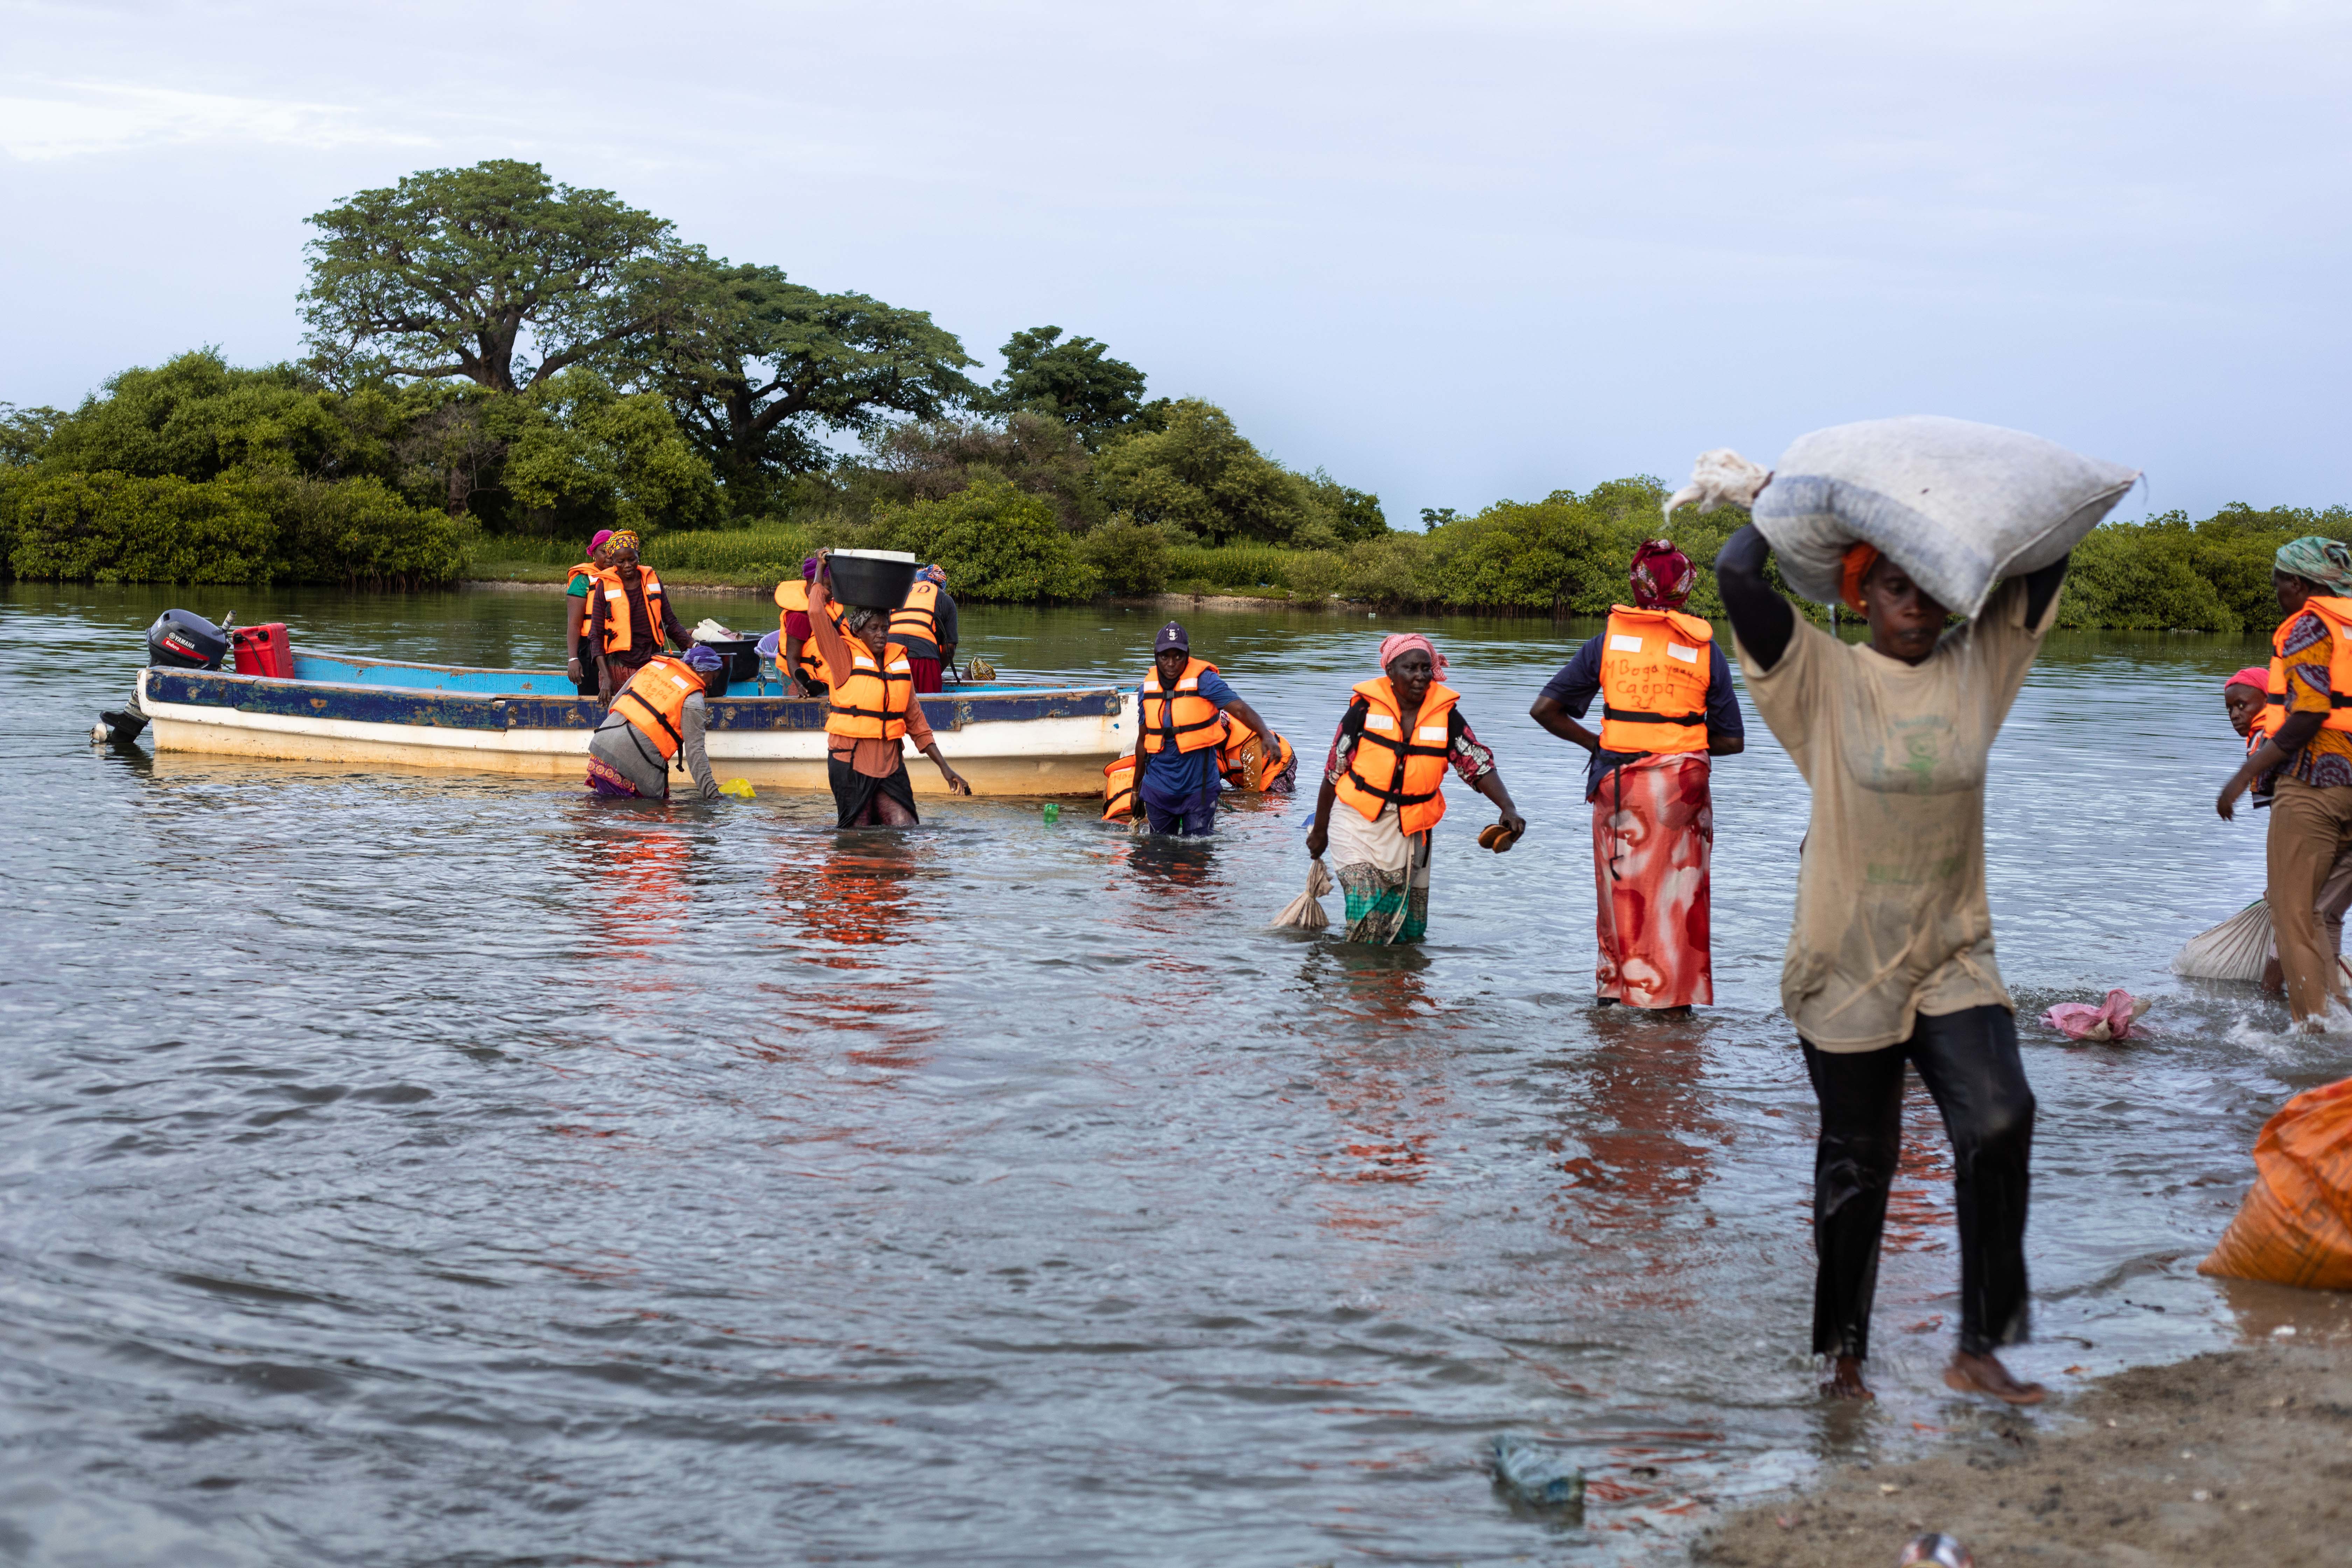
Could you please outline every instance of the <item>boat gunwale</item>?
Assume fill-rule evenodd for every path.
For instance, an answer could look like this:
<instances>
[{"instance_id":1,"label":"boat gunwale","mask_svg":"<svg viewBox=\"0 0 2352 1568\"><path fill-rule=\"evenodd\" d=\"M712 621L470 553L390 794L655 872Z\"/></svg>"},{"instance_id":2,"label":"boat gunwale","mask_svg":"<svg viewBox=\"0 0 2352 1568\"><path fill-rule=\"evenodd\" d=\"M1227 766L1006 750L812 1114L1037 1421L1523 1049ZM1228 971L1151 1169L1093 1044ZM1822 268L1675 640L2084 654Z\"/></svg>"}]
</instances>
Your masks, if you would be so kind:
<instances>
[{"instance_id":1,"label":"boat gunwale","mask_svg":"<svg viewBox=\"0 0 2352 1568\"><path fill-rule=\"evenodd\" d=\"M607 711L603 700L572 695L450 691L376 684L150 667L148 686L157 702L197 708L221 708L294 718L340 719L424 728L482 730L593 730ZM971 724L1093 716L1118 718L1123 707L1122 689L1107 684L1025 688L1003 691L923 694L924 715L934 730L958 731ZM709 705L709 727L715 731L800 731L822 729L829 705L821 698L758 695L713 699ZM404 667L467 673L472 668L408 664Z\"/></svg>"}]
</instances>

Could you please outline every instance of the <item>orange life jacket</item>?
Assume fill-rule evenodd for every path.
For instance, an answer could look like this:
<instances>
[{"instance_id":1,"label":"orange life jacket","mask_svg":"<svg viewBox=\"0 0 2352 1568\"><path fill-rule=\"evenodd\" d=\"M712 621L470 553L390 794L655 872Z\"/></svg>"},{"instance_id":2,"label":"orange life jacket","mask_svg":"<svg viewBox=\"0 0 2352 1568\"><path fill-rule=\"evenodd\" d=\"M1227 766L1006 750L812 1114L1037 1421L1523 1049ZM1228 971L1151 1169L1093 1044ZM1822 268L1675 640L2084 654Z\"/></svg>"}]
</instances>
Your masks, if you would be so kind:
<instances>
[{"instance_id":1,"label":"orange life jacket","mask_svg":"<svg viewBox=\"0 0 2352 1568\"><path fill-rule=\"evenodd\" d=\"M2266 737L2284 722L2290 710L2284 648L2289 630L2304 612L2315 613L2326 625L2332 637L2329 674L2332 706L2322 728L2352 731L2352 599L2315 595L2305 601L2300 611L2284 620L2273 634L2273 656L2269 665L2267 702L2255 721L2257 733Z\"/></svg>"},{"instance_id":2,"label":"orange life jacket","mask_svg":"<svg viewBox=\"0 0 2352 1568\"><path fill-rule=\"evenodd\" d=\"M1171 737L1180 753L1223 744L1225 734L1223 716L1216 705L1197 693L1201 674L1215 672L1215 666L1188 656L1188 662L1171 694L1163 692L1156 662L1146 675L1141 689L1140 709L1143 747L1147 753L1157 754L1165 749Z\"/></svg>"},{"instance_id":3,"label":"orange life jacket","mask_svg":"<svg viewBox=\"0 0 2352 1568\"><path fill-rule=\"evenodd\" d=\"M781 582L773 596L780 610L779 631L779 663L791 640L784 617L791 613L808 614L808 583L801 578ZM816 687L830 685L829 676L813 637L802 639L797 661L784 674L798 677L806 686ZM828 599L827 613L837 629L841 627L844 612L838 603Z\"/></svg>"},{"instance_id":4,"label":"orange life jacket","mask_svg":"<svg viewBox=\"0 0 2352 1568\"><path fill-rule=\"evenodd\" d=\"M851 667L843 679L832 683L825 728L831 733L855 739L901 740L907 731L904 710L913 693L913 678L908 653L901 644L887 643L883 658L878 663L862 640L853 637L847 639Z\"/></svg>"},{"instance_id":5,"label":"orange life jacket","mask_svg":"<svg viewBox=\"0 0 2352 1568\"><path fill-rule=\"evenodd\" d=\"M1234 715L1226 714L1227 734L1221 752L1220 767L1226 786L1237 789L1257 790L1285 772L1296 756L1288 739L1278 737L1279 753L1269 757L1256 732Z\"/></svg>"},{"instance_id":6,"label":"orange life jacket","mask_svg":"<svg viewBox=\"0 0 2352 1568\"><path fill-rule=\"evenodd\" d=\"M940 658L937 584L919 578L911 586L903 605L891 613L887 632L889 640L907 645L913 656L932 658Z\"/></svg>"},{"instance_id":7,"label":"orange life jacket","mask_svg":"<svg viewBox=\"0 0 2352 1568\"><path fill-rule=\"evenodd\" d=\"M600 584L604 599L604 654L632 652L634 634L628 595L618 567L596 569L588 574ZM640 563L638 566L640 589L655 649L659 650L667 642L662 612L664 589L656 572Z\"/></svg>"},{"instance_id":8,"label":"orange life jacket","mask_svg":"<svg viewBox=\"0 0 2352 1568\"><path fill-rule=\"evenodd\" d=\"M600 570L593 561L575 564L569 568L566 582L567 598L569 589L583 577L591 578L592 584L589 593L593 594L596 590L593 584ZM590 600L582 597L583 616L578 641L584 643L587 633L587 616ZM580 654L580 648L567 647L567 658Z\"/></svg>"},{"instance_id":9,"label":"orange life jacket","mask_svg":"<svg viewBox=\"0 0 2352 1568\"><path fill-rule=\"evenodd\" d=\"M666 763L681 746L684 710L688 698L706 690L702 676L677 658L658 654L634 675L614 700L614 708L650 742Z\"/></svg>"},{"instance_id":10,"label":"orange life jacket","mask_svg":"<svg viewBox=\"0 0 2352 1568\"><path fill-rule=\"evenodd\" d=\"M1136 760L1131 752L1116 758L1105 767L1105 804L1101 820L1108 821L1126 819L1131 816L1136 800L1135 774Z\"/></svg>"},{"instance_id":11,"label":"orange life jacket","mask_svg":"<svg viewBox=\"0 0 2352 1568\"><path fill-rule=\"evenodd\" d=\"M1706 706L1711 674L1711 627L1706 620L1674 610L1644 610L1614 605L1608 619L1600 667L1603 717L1599 738L1602 750L1619 752L1673 753L1704 752L1707 745Z\"/></svg>"},{"instance_id":12,"label":"orange life jacket","mask_svg":"<svg viewBox=\"0 0 2352 1568\"><path fill-rule=\"evenodd\" d=\"M1401 830L1410 837L1432 827L1445 813L1441 784L1447 770L1450 748L1448 714L1459 700L1458 693L1434 682L1429 687L1410 737L1403 733L1401 710L1391 681L1385 677L1358 684L1353 691L1367 700L1368 711L1361 737L1345 775L1335 784L1335 795L1370 820L1377 819L1386 804L1398 805Z\"/></svg>"}]
</instances>

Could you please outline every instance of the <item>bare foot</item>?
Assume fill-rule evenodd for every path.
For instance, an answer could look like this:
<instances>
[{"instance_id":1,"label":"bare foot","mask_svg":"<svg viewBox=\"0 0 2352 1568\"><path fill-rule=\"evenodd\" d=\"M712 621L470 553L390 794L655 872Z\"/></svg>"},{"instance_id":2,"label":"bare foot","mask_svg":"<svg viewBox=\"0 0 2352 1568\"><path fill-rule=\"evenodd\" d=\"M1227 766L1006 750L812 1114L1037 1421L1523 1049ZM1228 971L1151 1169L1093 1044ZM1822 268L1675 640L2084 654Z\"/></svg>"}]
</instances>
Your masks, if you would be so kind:
<instances>
[{"instance_id":1,"label":"bare foot","mask_svg":"<svg viewBox=\"0 0 2352 1568\"><path fill-rule=\"evenodd\" d=\"M2042 1384L2018 1383L1995 1355L1956 1352L1944 1375L1948 1386L1958 1392L1983 1394L2014 1405L2033 1405L2044 1401L2047 1392Z\"/></svg>"},{"instance_id":2,"label":"bare foot","mask_svg":"<svg viewBox=\"0 0 2352 1568\"><path fill-rule=\"evenodd\" d=\"M1685 1005L1657 1010L1656 1016L1663 1020L1686 1020L1692 1016L1692 1009L1690 1005Z\"/></svg>"},{"instance_id":3,"label":"bare foot","mask_svg":"<svg viewBox=\"0 0 2352 1568\"><path fill-rule=\"evenodd\" d=\"M1864 1401L1874 1400L1874 1395L1866 1386L1862 1376L1862 1359L1849 1355L1836 1357L1831 1378L1823 1385L1823 1393L1833 1398Z\"/></svg>"}]
</instances>

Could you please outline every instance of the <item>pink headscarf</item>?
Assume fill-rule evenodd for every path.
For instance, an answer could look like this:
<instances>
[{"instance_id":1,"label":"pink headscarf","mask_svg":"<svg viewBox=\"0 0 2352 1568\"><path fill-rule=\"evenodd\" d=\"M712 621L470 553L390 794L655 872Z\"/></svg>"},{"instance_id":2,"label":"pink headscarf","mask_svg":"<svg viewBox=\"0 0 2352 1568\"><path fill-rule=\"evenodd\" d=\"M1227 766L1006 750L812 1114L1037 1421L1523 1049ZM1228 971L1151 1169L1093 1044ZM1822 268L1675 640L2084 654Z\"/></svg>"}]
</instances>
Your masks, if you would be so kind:
<instances>
[{"instance_id":1,"label":"pink headscarf","mask_svg":"<svg viewBox=\"0 0 2352 1568\"><path fill-rule=\"evenodd\" d=\"M1443 679L1447 670L1447 661L1424 635L1414 633L1391 635L1383 638L1379 652L1379 661L1384 672L1392 660L1405 652L1416 649L1428 653L1431 657L1434 679Z\"/></svg>"},{"instance_id":2,"label":"pink headscarf","mask_svg":"<svg viewBox=\"0 0 2352 1568\"><path fill-rule=\"evenodd\" d=\"M2235 685L2248 685L2258 690L2267 691L2268 671L2266 667L2249 667L2241 670L2225 680L2224 689Z\"/></svg>"}]
</instances>

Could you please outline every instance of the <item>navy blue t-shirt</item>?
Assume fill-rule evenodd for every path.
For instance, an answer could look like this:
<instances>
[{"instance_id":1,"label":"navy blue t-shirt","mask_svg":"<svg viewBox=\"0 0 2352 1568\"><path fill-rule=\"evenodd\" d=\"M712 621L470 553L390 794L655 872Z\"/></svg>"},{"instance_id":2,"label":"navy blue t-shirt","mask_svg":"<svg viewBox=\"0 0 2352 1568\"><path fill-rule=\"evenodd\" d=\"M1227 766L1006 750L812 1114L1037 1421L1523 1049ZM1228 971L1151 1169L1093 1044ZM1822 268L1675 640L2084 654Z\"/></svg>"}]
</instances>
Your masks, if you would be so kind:
<instances>
[{"instance_id":1,"label":"navy blue t-shirt","mask_svg":"<svg viewBox=\"0 0 2352 1568\"><path fill-rule=\"evenodd\" d=\"M1544 687L1541 695L1558 701L1569 715L1582 721L1600 689L1600 668L1606 635L1589 638ZM1709 639L1710 674L1706 698L1706 726L1708 733L1744 738L1744 724L1727 660L1718 642ZM1591 801L1609 770L1647 753L1623 753L1597 750L1588 765L1587 799Z\"/></svg>"}]
</instances>

